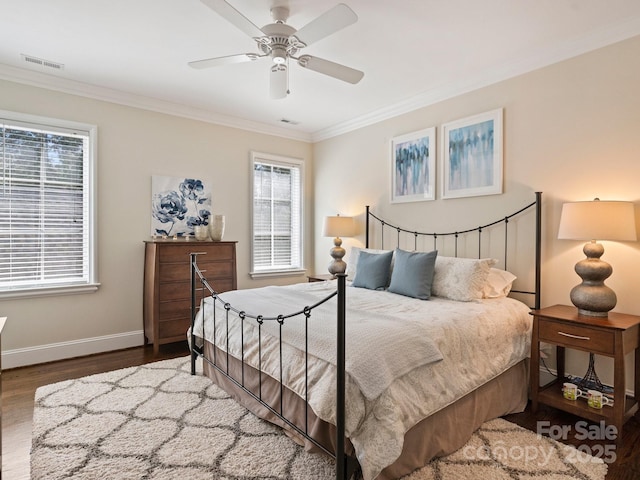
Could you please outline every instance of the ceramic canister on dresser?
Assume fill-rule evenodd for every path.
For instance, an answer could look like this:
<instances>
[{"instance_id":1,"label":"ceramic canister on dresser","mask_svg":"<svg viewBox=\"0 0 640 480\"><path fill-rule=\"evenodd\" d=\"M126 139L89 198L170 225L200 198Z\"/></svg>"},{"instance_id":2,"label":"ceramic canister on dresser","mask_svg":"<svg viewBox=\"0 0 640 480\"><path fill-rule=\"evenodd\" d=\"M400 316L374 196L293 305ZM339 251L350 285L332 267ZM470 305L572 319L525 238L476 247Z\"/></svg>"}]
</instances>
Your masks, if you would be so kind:
<instances>
[{"instance_id":1,"label":"ceramic canister on dresser","mask_svg":"<svg viewBox=\"0 0 640 480\"><path fill-rule=\"evenodd\" d=\"M194 226L194 235L196 240L201 241L208 240L209 238L209 233L208 226L206 225L198 225Z\"/></svg>"},{"instance_id":2,"label":"ceramic canister on dresser","mask_svg":"<svg viewBox=\"0 0 640 480\"><path fill-rule=\"evenodd\" d=\"M213 241L221 241L223 237L225 228L225 216L220 214L215 214L210 217L209 222L209 235Z\"/></svg>"}]
</instances>

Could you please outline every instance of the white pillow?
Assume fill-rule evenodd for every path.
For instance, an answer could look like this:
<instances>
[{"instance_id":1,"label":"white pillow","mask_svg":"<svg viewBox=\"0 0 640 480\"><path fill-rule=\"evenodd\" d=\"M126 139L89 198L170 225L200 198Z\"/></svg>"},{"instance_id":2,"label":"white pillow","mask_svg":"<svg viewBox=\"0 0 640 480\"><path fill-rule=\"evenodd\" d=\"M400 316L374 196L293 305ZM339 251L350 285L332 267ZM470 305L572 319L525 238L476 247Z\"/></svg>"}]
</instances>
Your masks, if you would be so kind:
<instances>
[{"instance_id":1,"label":"white pillow","mask_svg":"<svg viewBox=\"0 0 640 480\"><path fill-rule=\"evenodd\" d=\"M357 269L358 258L361 251L365 251L371 254L380 254L387 253L391 250L386 250L374 249L355 247L351 247L348 257L345 261L347 264L347 279L352 281L354 279ZM390 276L393 269L393 266L395 255L392 258L390 270Z\"/></svg>"},{"instance_id":2,"label":"white pillow","mask_svg":"<svg viewBox=\"0 0 640 480\"><path fill-rule=\"evenodd\" d=\"M495 298L506 297L510 292L514 281L517 277L510 272L495 268L490 268L486 283L483 289L483 298Z\"/></svg>"},{"instance_id":3,"label":"white pillow","mask_svg":"<svg viewBox=\"0 0 640 480\"><path fill-rule=\"evenodd\" d=\"M498 261L490 258L482 259L475 259L437 256L436 260L432 290L433 295L459 301L469 301L483 298L483 292L489 273L491 267Z\"/></svg>"}]
</instances>

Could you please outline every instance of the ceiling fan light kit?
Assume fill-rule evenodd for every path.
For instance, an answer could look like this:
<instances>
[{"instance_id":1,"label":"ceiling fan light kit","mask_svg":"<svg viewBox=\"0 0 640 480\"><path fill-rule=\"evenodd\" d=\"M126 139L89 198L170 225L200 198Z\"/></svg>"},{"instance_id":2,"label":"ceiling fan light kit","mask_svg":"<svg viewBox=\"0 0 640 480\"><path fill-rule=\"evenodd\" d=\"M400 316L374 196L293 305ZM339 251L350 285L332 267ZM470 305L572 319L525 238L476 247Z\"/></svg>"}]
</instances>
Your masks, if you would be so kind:
<instances>
[{"instance_id":1,"label":"ceiling fan light kit","mask_svg":"<svg viewBox=\"0 0 640 480\"><path fill-rule=\"evenodd\" d=\"M265 57L270 57L273 63L270 76L270 96L275 99L286 98L289 92L288 83L288 60L293 59L302 67L353 84L358 83L364 76L363 72L337 63L307 54L297 57L298 52L309 45L338 31L356 22L358 17L346 4L339 4L298 30L285 23L290 13L286 6L271 7L271 14L274 22L259 28L225 0L200 0L207 6L256 41L261 54L245 53L188 62L192 68L201 69L255 60Z\"/></svg>"}]
</instances>

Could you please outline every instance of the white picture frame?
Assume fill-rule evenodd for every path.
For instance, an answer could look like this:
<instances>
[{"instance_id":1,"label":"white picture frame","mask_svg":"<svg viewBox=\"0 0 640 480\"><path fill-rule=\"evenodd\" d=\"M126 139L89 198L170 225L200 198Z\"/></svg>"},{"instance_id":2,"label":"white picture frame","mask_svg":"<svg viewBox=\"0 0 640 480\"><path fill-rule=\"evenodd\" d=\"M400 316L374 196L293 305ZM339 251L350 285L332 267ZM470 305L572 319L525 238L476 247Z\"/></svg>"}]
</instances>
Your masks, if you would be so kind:
<instances>
[{"instance_id":1,"label":"white picture frame","mask_svg":"<svg viewBox=\"0 0 640 480\"><path fill-rule=\"evenodd\" d=\"M391 180L390 203L399 203L435 200L436 178L436 127L431 127L392 138L391 143Z\"/></svg>"},{"instance_id":2,"label":"white picture frame","mask_svg":"<svg viewBox=\"0 0 640 480\"><path fill-rule=\"evenodd\" d=\"M503 193L503 108L494 110L443 124L441 130L441 159L439 168L441 175L441 190L443 199L499 194Z\"/></svg>"}]
</instances>

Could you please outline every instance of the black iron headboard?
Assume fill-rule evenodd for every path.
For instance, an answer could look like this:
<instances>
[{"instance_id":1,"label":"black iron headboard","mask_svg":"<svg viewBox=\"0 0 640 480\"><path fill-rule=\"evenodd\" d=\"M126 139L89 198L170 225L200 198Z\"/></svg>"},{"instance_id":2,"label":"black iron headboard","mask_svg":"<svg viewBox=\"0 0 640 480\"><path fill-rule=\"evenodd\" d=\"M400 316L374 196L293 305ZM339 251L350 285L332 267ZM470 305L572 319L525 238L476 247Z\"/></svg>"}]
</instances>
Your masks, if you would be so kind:
<instances>
[{"instance_id":1,"label":"black iron headboard","mask_svg":"<svg viewBox=\"0 0 640 480\"><path fill-rule=\"evenodd\" d=\"M535 201L511 214L481 226L452 232L423 232L406 229L392 224L380 218L371 212L370 207L366 205L366 232L365 243L366 247L370 248L370 218L380 223L380 248L384 249L384 239L385 229L396 233L396 247L401 245L401 235L414 236L414 250L418 250L418 239L428 237L433 238L433 248L437 250L437 242L439 238L448 237L454 237L454 256L458 256L459 237L477 233L478 259L482 254L482 246L483 232L491 227L504 227L504 270L508 268L508 241L509 231L508 227L510 220L530 210L535 208L535 236L534 285L533 290L511 290L515 293L533 295L534 299L534 308L539 310L541 291L541 225L542 211L541 206L542 192L535 192Z\"/></svg>"}]
</instances>

